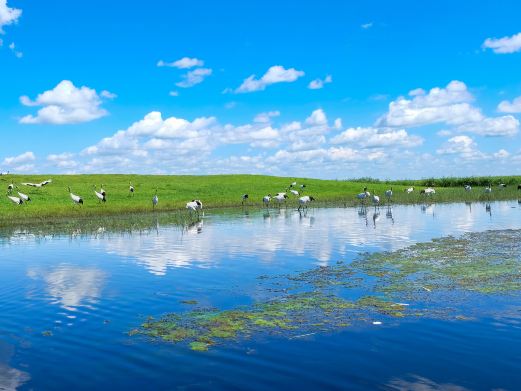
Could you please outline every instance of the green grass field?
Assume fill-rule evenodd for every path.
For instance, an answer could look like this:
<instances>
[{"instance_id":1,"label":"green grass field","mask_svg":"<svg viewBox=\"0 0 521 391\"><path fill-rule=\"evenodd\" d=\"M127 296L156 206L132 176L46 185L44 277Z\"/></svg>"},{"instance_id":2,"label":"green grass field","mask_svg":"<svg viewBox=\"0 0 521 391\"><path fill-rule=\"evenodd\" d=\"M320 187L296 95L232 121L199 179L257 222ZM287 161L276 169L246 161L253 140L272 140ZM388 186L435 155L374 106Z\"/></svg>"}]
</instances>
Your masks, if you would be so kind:
<instances>
[{"instance_id":1,"label":"green grass field","mask_svg":"<svg viewBox=\"0 0 521 391\"><path fill-rule=\"evenodd\" d=\"M332 205L353 206L359 203L355 196L366 186L370 192L381 196L382 204L386 203L384 192L392 186L394 193L392 202L404 204L422 203L429 199L436 202L479 201L517 199L521 192L517 190L517 184L521 182L521 177L485 178L450 178L387 182L368 179L349 181L325 180L248 175L185 176L95 175L9 175L0 177L0 185L6 193L8 185L12 183L18 186L12 195L18 190L30 196L32 201L21 205L15 205L3 194L0 198L0 226L29 222L34 223L40 221L47 222L56 219L135 214L153 211L151 200L157 187L159 203L155 210L160 211L184 210L186 202L196 198L202 200L205 209L212 208L241 207L241 195L247 193L250 197L244 207L262 207L262 197L270 193L274 195L278 192L285 191L293 181L307 185L302 193L316 198L315 206L327 206ZM93 185L99 188L102 183L107 193L107 203L99 203L93 191ZM50 178L54 181L49 185L39 189L22 185L21 182L40 182ZM84 206L74 205L67 190L68 186L84 199ZM426 198L419 190L430 184L438 185L434 196ZM493 192L489 195L484 194L484 184L490 182L493 186ZM297 207L297 198L289 194L288 207ZM475 186L471 192L466 192L462 187L465 182ZM129 191L129 181L131 180L136 190L131 198ZM407 195L403 189L415 185L415 192ZM507 183L507 187L501 190L497 185L501 182Z\"/></svg>"}]
</instances>

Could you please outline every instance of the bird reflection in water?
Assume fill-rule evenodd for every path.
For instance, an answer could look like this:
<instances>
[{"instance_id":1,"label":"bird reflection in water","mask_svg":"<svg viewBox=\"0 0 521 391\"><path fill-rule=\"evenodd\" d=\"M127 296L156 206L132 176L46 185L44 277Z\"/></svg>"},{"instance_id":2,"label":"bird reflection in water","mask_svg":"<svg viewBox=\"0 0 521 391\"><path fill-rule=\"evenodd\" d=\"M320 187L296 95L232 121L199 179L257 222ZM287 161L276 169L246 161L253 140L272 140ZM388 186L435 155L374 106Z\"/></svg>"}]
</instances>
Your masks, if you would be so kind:
<instances>
[{"instance_id":1,"label":"bird reflection in water","mask_svg":"<svg viewBox=\"0 0 521 391\"><path fill-rule=\"evenodd\" d=\"M391 221L394 226L394 221L393 212L391 206L388 206L386 213L386 218L391 220Z\"/></svg>"},{"instance_id":2,"label":"bird reflection in water","mask_svg":"<svg viewBox=\"0 0 521 391\"><path fill-rule=\"evenodd\" d=\"M485 209L486 213L488 213L491 219L492 215L491 210L491 205L490 203L486 203L485 205Z\"/></svg>"},{"instance_id":3,"label":"bird reflection in water","mask_svg":"<svg viewBox=\"0 0 521 391\"><path fill-rule=\"evenodd\" d=\"M366 226L368 226L367 213L367 208L365 206L361 206L358 210L358 215L360 218L365 220Z\"/></svg>"},{"instance_id":4,"label":"bird reflection in water","mask_svg":"<svg viewBox=\"0 0 521 391\"><path fill-rule=\"evenodd\" d=\"M307 225L310 227L313 226L313 225L315 221L315 217L313 216L308 216L308 212L307 209L297 212L299 213L299 223L302 225L306 224Z\"/></svg>"},{"instance_id":5,"label":"bird reflection in water","mask_svg":"<svg viewBox=\"0 0 521 391\"><path fill-rule=\"evenodd\" d=\"M198 221L188 225L186 228L186 232L190 234L201 234L203 229L203 221L201 220Z\"/></svg>"},{"instance_id":6,"label":"bird reflection in water","mask_svg":"<svg viewBox=\"0 0 521 391\"><path fill-rule=\"evenodd\" d=\"M435 217L434 210L434 204L430 203L428 204L426 203L421 205L421 211L425 214L432 214L433 219Z\"/></svg>"},{"instance_id":7,"label":"bird reflection in water","mask_svg":"<svg viewBox=\"0 0 521 391\"><path fill-rule=\"evenodd\" d=\"M374 214L373 212L373 218L372 216L373 222L374 229L376 229L376 223L380 218L380 212L375 210Z\"/></svg>"}]
</instances>

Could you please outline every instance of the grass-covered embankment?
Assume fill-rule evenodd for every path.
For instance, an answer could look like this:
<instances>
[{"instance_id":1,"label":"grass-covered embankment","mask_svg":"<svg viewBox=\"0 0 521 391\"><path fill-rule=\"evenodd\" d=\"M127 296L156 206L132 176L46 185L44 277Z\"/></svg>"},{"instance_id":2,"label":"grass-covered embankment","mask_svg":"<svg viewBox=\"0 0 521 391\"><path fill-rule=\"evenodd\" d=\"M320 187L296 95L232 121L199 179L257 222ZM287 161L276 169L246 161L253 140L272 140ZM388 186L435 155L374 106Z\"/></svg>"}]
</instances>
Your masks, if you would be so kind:
<instances>
[{"instance_id":1,"label":"grass-covered embankment","mask_svg":"<svg viewBox=\"0 0 521 391\"><path fill-rule=\"evenodd\" d=\"M514 199L518 198L517 183L521 183L521 177L483 178L448 178L411 181L378 181L367 179L349 181L278 177L255 175L172 176L138 175L10 175L0 177L0 186L7 192L7 186L12 183L18 186L18 190L30 196L32 201L21 206L15 205L5 196L0 197L0 226L15 223L47 221L55 219L132 214L149 212L153 211L151 200L157 188L159 198L158 211L183 210L187 201L194 199L202 199L205 208L241 207L241 195L246 193L250 196L246 206L261 206L264 195L285 191L294 180L298 183L296 190L303 191L298 185L305 184L303 194L312 195L316 200L315 205L358 205L357 195L366 185L370 192L380 195L383 204L385 200L384 192L392 186L394 193L392 202L404 204L425 202L425 196L420 194L421 188L431 184L436 185L436 194L428 199L438 202L474 201ZM99 203L93 191L93 184L99 189L101 183L107 193L107 202L103 204ZM37 183L50 178L54 181L50 184L39 189L22 185L23 181ZM68 185L74 193L84 197L84 206L74 205L69 196ZM486 195L483 190L483 184L491 182L494 190L491 195ZM297 198L289 194L288 206L297 206ZM474 186L472 192L466 192L463 187L467 182ZM415 192L407 195L403 189L415 185ZM129 196L129 181L136 189L133 197ZM505 189L500 189L497 185L501 182L509 184ZM450 187L439 187L446 184Z\"/></svg>"}]
</instances>

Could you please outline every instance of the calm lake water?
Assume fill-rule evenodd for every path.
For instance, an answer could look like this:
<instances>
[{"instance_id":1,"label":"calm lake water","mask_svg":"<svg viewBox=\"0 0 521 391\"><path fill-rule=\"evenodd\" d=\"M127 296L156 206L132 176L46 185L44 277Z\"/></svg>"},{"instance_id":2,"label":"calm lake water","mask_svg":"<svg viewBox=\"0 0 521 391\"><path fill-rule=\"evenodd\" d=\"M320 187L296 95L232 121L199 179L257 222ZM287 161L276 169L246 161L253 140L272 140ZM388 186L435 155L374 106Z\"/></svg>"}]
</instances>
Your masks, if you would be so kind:
<instances>
[{"instance_id":1,"label":"calm lake water","mask_svg":"<svg viewBox=\"0 0 521 391\"><path fill-rule=\"evenodd\" d=\"M187 229L157 225L144 232L106 233L101 226L97 235L34 236L29 231L0 237L0 389L68 390L117 389L318 389L483 390L502 389L515 390L521 387L521 297L514 295L507 299L513 310L500 316L484 315L472 321L460 322L417 318L398 320L377 326L372 324L294 339L278 336L262 335L214 347L209 352L193 352L184 345L169 344L127 334L148 316L188 310L181 300L196 300L203 305L229 308L265 299L266 291L259 290L259 276L293 273L353 259L362 251L392 250L437 237L493 229L521 229L521 205L515 201L492 203L489 209L482 203L420 206L394 206L391 213L383 207L377 217L371 207L365 216L355 208L311 209L303 216L294 210L272 210L268 212L252 209L225 214L208 211L201 222Z\"/></svg>"}]
</instances>

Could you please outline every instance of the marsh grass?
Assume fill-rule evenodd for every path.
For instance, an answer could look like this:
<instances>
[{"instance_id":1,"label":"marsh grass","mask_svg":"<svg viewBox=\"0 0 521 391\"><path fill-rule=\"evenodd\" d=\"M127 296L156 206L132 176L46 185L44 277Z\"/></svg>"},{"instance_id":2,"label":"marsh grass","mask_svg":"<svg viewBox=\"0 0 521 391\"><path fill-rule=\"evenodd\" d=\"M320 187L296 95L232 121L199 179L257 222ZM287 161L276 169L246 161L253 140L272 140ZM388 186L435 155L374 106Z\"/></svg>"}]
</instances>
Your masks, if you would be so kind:
<instances>
[{"instance_id":1,"label":"marsh grass","mask_svg":"<svg viewBox=\"0 0 521 391\"><path fill-rule=\"evenodd\" d=\"M404 181L388 182L365 179L349 181L278 177L255 175L172 176L134 175L9 175L0 177L0 190L7 191L8 184L13 183L18 186L18 190L30 196L32 201L20 206L12 204L3 193L0 197L0 226L46 223L66 218L81 219L94 216L98 217L118 215L136 215L154 212L177 211L184 210L186 203L193 199L202 199L205 208L252 207L263 207L261 198L265 195L285 191L293 181L307 186L303 189L297 186L297 190L316 198L315 206L354 206L359 204L356 196L366 185L370 192L380 196L382 204L388 203L383 193L392 186L394 194L391 202L398 204L415 204L428 202L489 201L517 199L519 195L516 184L521 181L520 177L496 178L447 178L417 181ZM426 184L458 186L456 187L436 187L436 195L429 197L420 194L420 189ZM95 196L92 188L94 184L98 189L102 183L107 193L107 203L100 203ZM21 185L22 182L40 182L50 178L54 181L48 186L38 189ZM483 184L504 182L508 184L507 188L494 187L492 194L488 195L483 192ZM69 197L67 187L84 199L84 205L75 205ZM298 202L297 197L290 195L285 207L297 207ZM152 198L157 188L159 203L156 208L152 208ZM467 192L462 188L464 183L471 183L475 186L472 192ZM403 190L412 185L416 186L416 192L407 195ZM241 196L246 193L251 195L246 204L241 206ZM136 190L132 197L129 192L130 181Z\"/></svg>"}]
</instances>

